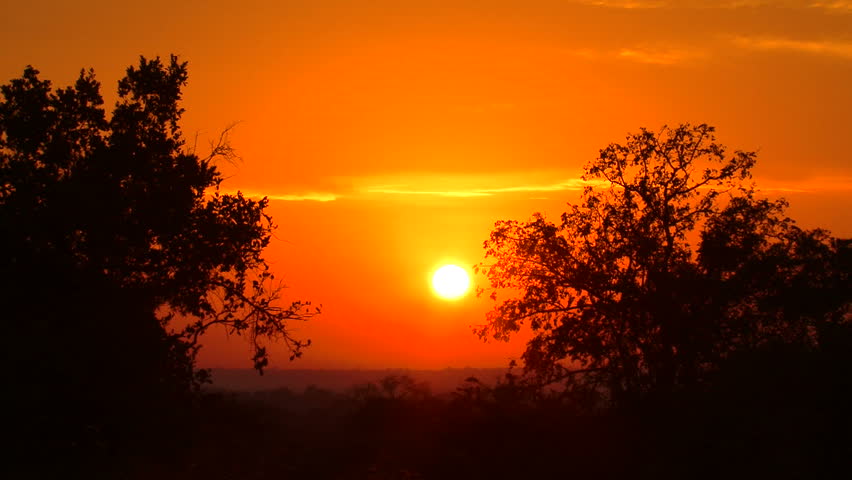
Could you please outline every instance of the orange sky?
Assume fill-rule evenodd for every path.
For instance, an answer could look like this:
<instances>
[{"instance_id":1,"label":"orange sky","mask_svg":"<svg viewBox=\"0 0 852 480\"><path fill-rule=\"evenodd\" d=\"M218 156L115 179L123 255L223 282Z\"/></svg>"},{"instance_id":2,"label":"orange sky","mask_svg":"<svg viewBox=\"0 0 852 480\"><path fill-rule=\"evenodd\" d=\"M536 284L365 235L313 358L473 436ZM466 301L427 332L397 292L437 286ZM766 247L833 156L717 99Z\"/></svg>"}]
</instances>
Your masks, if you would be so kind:
<instances>
[{"instance_id":1,"label":"orange sky","mask_svg":"<svg viewBox=\"0 0 852 480\"><path fill-rule=\"evenodd\" d=\"M484 344L471 334L469 325L482 323L489 302L469 297L452 303L436 299L428 288L428 273L445 260L469 266L482 260L482 244L496 219L525 218L537 210L556 216L576 193L581 166L609 142L622 140L627 132L683 122L715 124L721 142L733 149L758 150L757 183L774 196L782 192L792 203L789 213L806 227L826 226L839 236L852 237L852 1L705 1L623 0L475 1L329 0L224 2L220 1L156 1L141 4L106 1L18 2L5 6L0 21L0 80L7 82L31 63L59 87L73 81L81 67L95 67L109 104L114 100L115 82L138 56L178 54L190 62L190 83L185 92L184 132L191 138L197 131L201 144L235 121L233 142L245 161L235 166L222 165L230 177L224 187L272 197L270 212L280 226L268 256L294 296L323 304L324 314L298 330L315 342L302 359L289 365L280 348L276 368L347 368L501 366L521 352L522 342ZM240 339L210 336L201 358L206 366L248 366L249 349Z\"/></svg>"}]
</instances>

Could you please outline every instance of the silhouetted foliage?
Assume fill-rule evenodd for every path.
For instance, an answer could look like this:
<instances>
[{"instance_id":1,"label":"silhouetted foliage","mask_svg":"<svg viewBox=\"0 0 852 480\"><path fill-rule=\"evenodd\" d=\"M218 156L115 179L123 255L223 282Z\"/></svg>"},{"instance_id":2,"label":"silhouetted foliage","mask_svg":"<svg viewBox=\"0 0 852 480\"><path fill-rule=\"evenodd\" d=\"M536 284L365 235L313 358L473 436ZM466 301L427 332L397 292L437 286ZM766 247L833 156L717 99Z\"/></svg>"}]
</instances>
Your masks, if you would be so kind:
<instances>
[{"instance_id":1,"label":"silhouetted foliage","mask_svg":"<svg viewBox=\"0 0 852 480\"><path fill-rule=\"evenodd\" d=\"M433 395L428 385L400 373L338 393L311 386L298 393L284 388L261 392L200 391L205 374L194 367L201 334L217 324L250 337L256 369L267 365L266 340L284 339L297 357L304 344L289 337L288 322L310 317L307 303L278 306L279 291L261 255L274 226L264 212L267 203L221 192L215 160L232 156L225 132L205 158L185 148L178 125L186 65L172 57L168 63L143 59L119 84L119 101L108 119L92 72L83 72L74 86L56 91L31 68L0 90L0 231L5 364L11 368L7 434L15 444L1 470L13 478L375 478L842 478L852 452L852 371L849 270L852 265L852 242L801 229L783 215L785 202L762 199L748 181L755 154L741 151L728 156L705 124L631 135L626 145L610 145L586 169L590 186L557 224L536 215L530 222L499 222L486 246L492 265L484 265L496 296L503 289L516 296L497 305L479 334L505 338L529 322L535 334L524 355L526 376L509 371L493 385L471 377L448 395Z\"/></svg>"},{"instance_id":2,"label":"silhouetted foliage","mask_svg":"<svg viewBox=\"0 0 852 480\"><path fill-rule=\"evenodd\" d=\"M523 356L525 367L542 384L566 380L569 389L582 385L607 394L616 404L699 384L736 352L752 351L777 342L813 349L824 348L838 337L831 332L850 329L849 242L832 239L823 230L803 231L782 214L787 203L759 198L749 176L757 156L752 152L727 153L715 140L713 127L683 125L656 133L645 130L627 137L627 144L609 144L587 167L583 178L589 182L578 205L571 205L556 224L537 214L529 221L498 221L484 248L492 263L480 265L489 278L493 299L504 289L514 296L496 304L478 334L504 339L528 323L534 332Z\"/></svg>"},{"instance_id":3,"label":"silhouetted foliage","mask_svg":"<svg viewBox=\"0 0 852 480\"><path fill-rule=\"evenodd\" d=\"M230 478L250 474L255 478L279 478L283 476L338 479L395 479L546 478L571 475L600 478L644 477L642 465L634 462L632 432L613 417L579 415L566 403L542 398L511 375L494 384L470 379L457 390L462 393L474 384L481 394L470 396L464 393L437 395L427 393L419 386L412 395L390 395L379 384L418 384L393 375L373 384L374 388L357 387L344 394L309 387L300 393L285 391L226 393L208 397L204 408L211 409L190 460L198 468L180 474L181 478Z\"/></svg>"},{"instance_id":4,"label":"silhouetted foliage","mask_svg":"<svg viewBox=\"0 0 852 480\"><path fill-rule=\"evenodd\" d=\"M0 242L5 335L4 364L15 366L15 384L22 389L21 406L38 413L27 431L36 437L48 431L61 447L73 450L88 441L107 449L138 437L124 422L148 429L154 416L162 420L190 400L207 373L194 368L200 335L217 324L250 339L255 367L260 370L268 363L267 340L283 340L296 358L307 343L291 337L288 322L307 319L315 312L305 303L280 304L280 290L262 255L275 225L265 211L268 202L219 191L221 176L215 161L234 157L225 132L205 158L186 148L179 126L181 91L187 80L187 64L172 56L168 62L143 58L118 82L118 100L109 118L104 111L99 83L91 70L82 72L73 86L55 90L29 66L21 77L0 88ZM175 437L163 434L163 443Z\"/></svg>"}]
</instances>

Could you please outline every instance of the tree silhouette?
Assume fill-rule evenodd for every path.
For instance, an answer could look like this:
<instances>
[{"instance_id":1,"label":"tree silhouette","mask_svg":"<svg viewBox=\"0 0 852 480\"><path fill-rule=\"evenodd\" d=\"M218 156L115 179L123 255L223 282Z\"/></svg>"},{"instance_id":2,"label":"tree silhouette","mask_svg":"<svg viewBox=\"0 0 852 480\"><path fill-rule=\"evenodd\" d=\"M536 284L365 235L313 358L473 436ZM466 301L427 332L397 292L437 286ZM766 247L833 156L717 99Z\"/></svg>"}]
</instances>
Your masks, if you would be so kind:
<instances>
[{"instance_id":1,"label":"tree silhouette","mask_svg":"<svg viewBox=\"0 0 852 480\"><path fill-rule=\"evenodd\" d=\"M290 336L289 322L307 319L317 312L306 302L280 303L281 290L262 255L275 225L265 211L268 199L256 200L218 190L222 177L215 162L233 156L225 131L205 158L186 148L179 126L181 91L187 80L187 64L172 56L169 61L141 58L138 66L128 68L118 85L118 101L108 119L94 71L82 71L74 86L55 90L32 67L0 89L0 233L3 317L6 338L5 365L15 365L17 385L28 385L21 405L57 401L47 409L68 408L68 414L55 417L76 424L73 442L106 424L98 420L119 403L150 410L150 404L165 406L196 388L206 375L194 367L201 335L216 324L251 339L254 365L260 371L268 363L267 341L280 340L288 346L294 359L308 343ZM174 322L180 316L185 326Z\"/></svg>"},{"instance_id":2,"label":"tree silhouette","mask_svg":"<svg viewBox=\"0 0 852 480\"><path fill-rule=\"evenodd\" d=\"M571 387L581 384L604 391L617 403L697 383L734 353L778 341L817 347L831 341L823 332L846 325L849 319L848 243L831 239L825 231L803 231L782 214L787 203L759 198L749 175L757 157L752 151L729 154L715 140L713 127L684 125L654 133L644 129L628 137L626 145L610 144L586 168L584 179L588 182L579 205L571 205L556 224L537 214L528 222L499 221L485 243L487 263L480 265L490 279L492 299L505 290L516 295L498 303L478 330L479 336L505 339L527 322L535 333L524 352L525 367L541 384L569 379Z\"/></svg>"}]
</instances>

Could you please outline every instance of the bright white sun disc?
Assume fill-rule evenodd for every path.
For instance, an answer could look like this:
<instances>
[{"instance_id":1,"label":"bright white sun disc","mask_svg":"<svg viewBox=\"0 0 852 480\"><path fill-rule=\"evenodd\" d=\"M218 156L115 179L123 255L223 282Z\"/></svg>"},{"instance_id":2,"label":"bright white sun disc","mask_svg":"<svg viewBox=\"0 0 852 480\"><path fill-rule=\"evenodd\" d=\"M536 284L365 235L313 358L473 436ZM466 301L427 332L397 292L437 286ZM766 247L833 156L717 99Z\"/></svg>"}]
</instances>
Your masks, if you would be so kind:
<instances>
[{"instance_id":1,"label":"bright white sun disc","mask_svg":"<svg viewBox=\"0 0 852 480\"><path fill-rule=\"evenodd\" d=\"M455 299L464 295L467 291L470 285L470 279L467 272L462 268L456 265L445 265L438 269L432 277L432 286L438 296L447 299Z\"/></svg>"}]
</instances>

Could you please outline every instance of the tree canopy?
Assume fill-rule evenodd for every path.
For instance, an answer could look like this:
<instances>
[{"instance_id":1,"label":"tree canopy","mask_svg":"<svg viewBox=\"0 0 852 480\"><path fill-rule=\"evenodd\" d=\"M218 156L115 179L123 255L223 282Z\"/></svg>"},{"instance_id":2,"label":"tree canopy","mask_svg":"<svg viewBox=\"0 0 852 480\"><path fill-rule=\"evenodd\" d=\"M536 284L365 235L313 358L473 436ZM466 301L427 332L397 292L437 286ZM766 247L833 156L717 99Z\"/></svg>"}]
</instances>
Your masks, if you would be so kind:
<instances>
[{"instance_id":1,"label":"tree canopy","mask_svg":"<svg viewBox=\"0 0 852 480\"><path fill-rule=\"evenodd\" d=\"M833 239L823 230L805 231L784 215L785 201L762 198L750 178L757 154L743 151L729 152L715 140L713 127L701 124L629 134L626 144L609 144L585 169L586 186L579 204L572 204L556 223L537 213L528 221L499 221L485 243L486 261L480 265L490 281L491 297L506 295L487 316L487 323L476 330L481 336L505 339L527 323L534 333L524 353L525 368L544 384L568 379L570 386L585 385L605 392L615 402L699 382L734 354L779 342L817 348L831 341L829 331L849 324L849 242Z\"/></svg>"},{"instance_id":2,"label":"tree canopy","mask_svg":"<svg viewBox=\"0 0 852 480\"><path fill-rule=\"evenodd\" d=\"M226 131L203 157L187 146L180 130L182 89L187 81L187 64L173 56L167 61L142 59L118 82L118 99L109 118L93 71L82 71L73 86L56 90L30 66L23 75L0 88L0 227L3 321L8 341L4 351L8 364L17 365L19 384L39 385L32 395L44 398L48 383L67 404L78 398L80 410L66 416L97 425L105 403L116 401L116 393L126 388L128 397L139 396L150 404L159 390L164 398L196 388L205 376L194 367L201 334L217 324L250 339L254 366L261 371L268 361L267 341L282 340L295 358L308 343L291 336L290 324L316 314L307 302L281 303L281 290L262 255L275 226L266 212L268 201L220 191L222 176L215 163L233 158Z\"/></svg>"}]
</instances>

